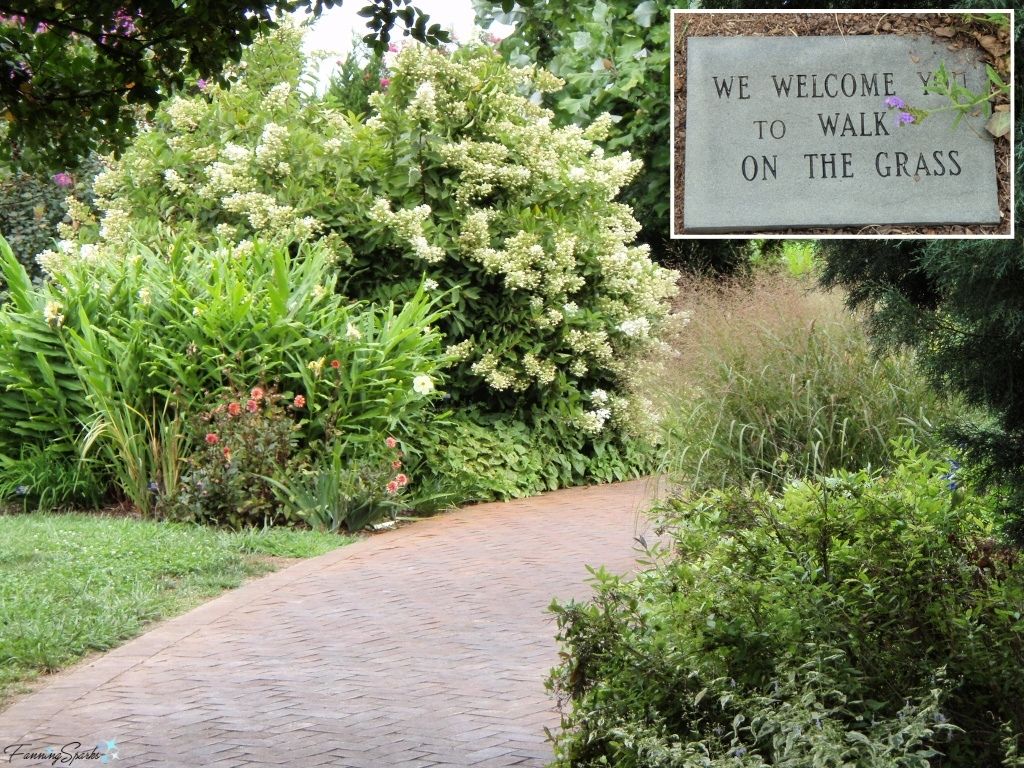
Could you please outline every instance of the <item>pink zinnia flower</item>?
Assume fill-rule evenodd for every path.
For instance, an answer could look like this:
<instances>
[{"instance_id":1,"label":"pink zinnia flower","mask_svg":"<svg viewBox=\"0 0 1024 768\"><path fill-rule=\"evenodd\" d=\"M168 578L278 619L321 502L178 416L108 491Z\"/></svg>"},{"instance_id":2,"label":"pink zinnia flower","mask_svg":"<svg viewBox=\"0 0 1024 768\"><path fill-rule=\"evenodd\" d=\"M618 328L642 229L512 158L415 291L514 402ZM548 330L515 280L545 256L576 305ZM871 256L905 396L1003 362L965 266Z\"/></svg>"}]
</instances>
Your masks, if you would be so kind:
<instances>
[{"instance_id":1,"label":"pink zinnia flower","mask_svg":"<svg viewBox=\"0 0 1024 768\"><path fill-rule=\"evenodd\" d=\"M259 409L259 402L255 399L248 399L246 406L246 410L250 413L256 413Z\"/></svg>"},{"instance_id":2,"label":"pink zinnia flower","mask_svg":"<svg viewBox=\"0 0 1024 768\"><path fill-rule=\"evenodd\" d=\"M237 402L230 402L227 407L227 411L230 416L235 416L239 415L241 411L241 405Z\"/></svg>"},{"instance_id":3,"label":"pink zinnia flower","mask_svg":"<svg viewBox=\"0 0 1024 768\"><path fill-rule=\"evenodd\" d=\"M406 475L401 473L396 476L394 480L398 485L400 487L405 487L408 483L408 479Z\"/></svg>"},{"instance_id":4,"label":"pink zinnia flower","mask_svg":"<svg viewBox=\"0 0 1024 768\"><path fill-rule=\"evenodd\" d=\"M259 387L255 387L251 389L250 394L251 398L258 402L263 398L265 393L263 389Z\"/></svg>"},{"instance_id":5,"label":"pink zinnia flower","mask_svg":"<svg viewBox=\"0 0 1024 768\"><path fill-rule=\"evenodd\" d=\"M402 463L401 461L397 459L393 461L391 465L393 469L397 470L401 468L402 467Z\"/></svg>"},{"instance_id":6,"label":"pink zinnia flower","mask_svg":"<svg viewBox=\"0 0 1024 768\"><path fill-rule=\"evenodd\" d=\"M215 433L207 433L205 437L206 444L214 445L219 442L219 436Z\"/></svg>"},{"instance_id":7,"label":"pink zinnia flower","mask_svg":"<svg viewBox=\"0 0 1024 768\"><path fill-rule=\"evenodd\" d=\"M395 448L397 445L397 440L389 435L385 440L385 443L388 448L391 449Z\"/></svg>"},{"instance_id":8,"label":"pink zinnia flower","mask_svg":"<svg viewBox=\"0 0 1024 768\"><path fill-rule=\"evenodd\" d=\"M223 449L223 455L226 461L230 462L232 457L232 452L229 447L225 446Z\"/></svg>"},{"instance_id":9,"label":"pink zinnia flower","mask_svg":"<svg viewBox=\"0 0 1024 768\"><path fill-rule=\"evenodd\" d=\"M390 84L390 78L381 78L380 81L380 87L383 89L387 89Z\"/></svg>"},{"instance_id":10,"label":"pink zinnia flower","mask_svg":"<svg viewBox=\"0 0 1024 768\"><path fill-rule=\"evenodd\" d=\"M339 369L340 367L340 361L336 359L332 360L331 359L330 366L334 369Z\"/></svg>"},{"instance_id":11,"label":"pink zinnia flower","mask_svg":"<svg viewBox=\"0 0 1024 768\"><path fill-rule=\"evenodd\" d=\"M392 495L396 494L399 489L398 483L394 479L386 485L386 492Z\"/></svg>"},{"instance_id":12,"label":"pink zinnia flower","mask_svg":"<svg viewBox=\"0 0 1024 768\"><path fill-rule=\"evenodd\" d=\"M295 396L293 403L294 407L299 408L303 408L306 404L306 398L300 394Z\"/></svg>"}]
</instances>

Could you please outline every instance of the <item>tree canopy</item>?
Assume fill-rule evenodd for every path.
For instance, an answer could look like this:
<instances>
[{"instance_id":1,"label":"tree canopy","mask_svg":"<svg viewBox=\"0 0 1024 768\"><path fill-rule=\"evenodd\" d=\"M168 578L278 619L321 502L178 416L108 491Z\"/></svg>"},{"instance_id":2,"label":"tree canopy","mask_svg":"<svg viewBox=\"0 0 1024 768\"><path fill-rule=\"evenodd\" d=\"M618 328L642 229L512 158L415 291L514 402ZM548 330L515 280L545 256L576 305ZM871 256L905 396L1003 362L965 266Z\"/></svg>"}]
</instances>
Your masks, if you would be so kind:
<instances>
[{"instance_id":1,"label":"tree canopy","mask_svg":"<svg viewBox=\"0 0 1024 768\"><path fill-rule=\"evenodd\" d=\"M120 151L133 133L139 117L148 114L167 94L183 88L191 76L201 89L207 80L224 83L223 65L240 59L242 50L264 31L277 25L285 14L305 10L317 16L326 8L342 5L342 0L273 0L264 3L247 0L205 0L199 3L170 0L92 0L88 3L59 0L0 0L0 139L0 160L19 167L68 167L94 149ZM370 31L364 40L375 50L385 50L399 21L409 36L431 44L448 41L448 35L408 0L373 0L360 11Z\"/></svg>"}]
</instances>

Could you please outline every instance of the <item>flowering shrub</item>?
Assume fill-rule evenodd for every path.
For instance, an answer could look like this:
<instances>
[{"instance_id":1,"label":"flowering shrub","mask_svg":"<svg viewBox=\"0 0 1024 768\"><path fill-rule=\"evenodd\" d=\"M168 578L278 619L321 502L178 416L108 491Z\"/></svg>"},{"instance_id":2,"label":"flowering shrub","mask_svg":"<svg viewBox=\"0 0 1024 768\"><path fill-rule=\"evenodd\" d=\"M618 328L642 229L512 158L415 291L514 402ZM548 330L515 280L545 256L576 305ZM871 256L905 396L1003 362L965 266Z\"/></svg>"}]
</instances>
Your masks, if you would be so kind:
<instances>
[{"instance_id":1,"label":"flowering shrub","mask_svg":"<svg viewBox=\"0 0 1024 768\"><path fill-rule=\"evenodd\" d=\"M192 454L185 459L185 468L175 490L159 502L160 512L174 519L225 524L236 528L285 522L289 519L277 499L271 480L287 476L293 466L297 434L296 406L270 388L254 387L248 392L232 391L213 408L193 419L190 428L191 443L196 446ZM154 478L152 488L154 493L160 493L159 485Z\"/></svg>"},{"instance_id":2,"label":"flowering shrub","mask_svg":"<svg viewBox=\"0 0 1024 768\"><path fill-rule=\"evenodd\" d=\"M72 455L81 447L101 455L116 477L116 488L145 512L153 506L149 484L156 480L166 492L173 487L180 457L188 453L190 439L182 434L182 418L205 404L208 394L232 386L246 388L269 382L293 405L303 444L344 433L349 450L357 453L359 444L403 428L439 393L422 394L422 376L440 384L441 341L437 331L426 330L439 318L423 291L410 296L400 311L390 305L373 308L350 304L333 291L336 256L325 242L296 247L254 240L243 246L202 248L182 236L146 247L131 241L116 255L65 242L49 256L53 270L50 282L35 288L8 250L2 261L12 300L0 312L0 455L17 456L25 446L57 445ZM233 407L245 412L248 400Z\"/></svg>"},{"instance_id":3,"label":"flowering shrub","mask_svg":"<svg viewBox=\"0 0 1024 768\"><path fill-rule=\"evenodd\" d=\"M640 168L627 154L606 154L599 144L611 123L602 118L586 129L554 126L551 113L530 101L531 92L556 90L561 82L540 68L511 68L489 47L466 48L451 54L415 45L391 55L388 88L370 97L372 115L364 122L298 92L298 36L290 29L255 47L230 90L208 85L202 93L172 98L123 159L95 181L100 200L97 221L81 223L86 236L75 247L99 254L117 254L131 238L151 239L159 229L158 218L208 244L226 239L232 248L246 250L254 240L280 236L317 241L336 255L340 290L371 302L406 301L423 286L450 302L450 312L435 323L449 354L448 389L453 404L509 415L533 429L551 429L555 436L583 433L596 442L620 439L642 432L644 407L631 392L630 375L636 359L656 337L674 287L674 274L651 263L645 248L632 245L638 229L628 207L614 199ZM48 253L43 259L59 274L61 258ZM282 67L294 77L277 82Z\"/></svg>"}]
</instances>

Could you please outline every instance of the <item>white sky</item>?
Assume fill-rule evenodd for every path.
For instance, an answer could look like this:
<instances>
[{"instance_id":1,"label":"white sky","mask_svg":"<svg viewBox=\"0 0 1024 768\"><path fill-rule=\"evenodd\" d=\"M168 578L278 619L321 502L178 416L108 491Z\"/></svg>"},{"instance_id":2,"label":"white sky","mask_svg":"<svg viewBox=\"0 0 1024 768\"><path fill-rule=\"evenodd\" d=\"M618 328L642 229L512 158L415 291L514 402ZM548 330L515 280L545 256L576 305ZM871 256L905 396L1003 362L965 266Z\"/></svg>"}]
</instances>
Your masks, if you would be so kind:
<instances>
[{"instance_id":1,"label":"white sky","mask_svg":"<svg viewBox=\"0 0 1024 768\"><path fill-rule=\"evenodd\" d=\"M342 6L325 10L307 35L305 44L306 50L330 50L343 55L348 51L354 33L358 32L360 37L368 33L366 19L357 15L358 11L367 4L366 0L344 0ZM451 32L458 41L468 40L473 36L475 24L471 0L416 0L414 5L430 17L429 24L437 23ZM402 38L400 22L392 39L400 43ZM505 32L495 29L495 33L505 37L512 27L505 27ZM298 19L308 18L304 13L296 13Z\"/></svg>"},{"instance_id":2,"label":"white sky","mask_svg":"<svg viewBox=\"0 0 1024 768\"><path fill-rule=\"evenodd\" d=\"M370 31L366 26L366 19L357 15L358 11L369 3L364 0L345 0L340 7L326 9L305 36L304 47L305 52L321 50L330 51L337 55L326 59L318 75L324 81L334 67L336 59L345 55L350 48L354 35L363 36ZM455 41L464 41L474 37L475 23L471 0L417 0L412 4L429 16L429 24L437 23L451 32ZM507 36L514 28L504 25L497 25L491 28L494 33L502 37ZM403 39L400 22L391 39L400 44ZM295 13L296 18L301 21L309 17L303 13Z\"/></svg>"}]
</instances>

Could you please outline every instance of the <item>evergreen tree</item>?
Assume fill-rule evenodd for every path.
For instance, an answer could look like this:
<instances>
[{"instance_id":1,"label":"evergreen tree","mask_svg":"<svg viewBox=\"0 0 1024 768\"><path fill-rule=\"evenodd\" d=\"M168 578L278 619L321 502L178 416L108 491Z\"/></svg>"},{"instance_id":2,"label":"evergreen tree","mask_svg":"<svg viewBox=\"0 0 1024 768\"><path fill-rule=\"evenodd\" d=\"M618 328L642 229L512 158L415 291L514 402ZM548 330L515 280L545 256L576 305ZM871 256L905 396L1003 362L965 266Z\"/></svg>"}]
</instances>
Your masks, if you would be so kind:
<instances>
[{"instance_id":1,"label":"evergreen tree","mask_svg":"<svg viewBox=\"0 0 1024 768\"><path fill-rule=\"evenodd\" d=\"M950 435L984 480L1002 490L1009 531L1024 544L1024 245L1021 234L1024 198L1018 186L1014 216L1017 235L1014 239L906 241L826 241L819 247L826 263L822 278L826 286L842 285L850 292L850 304L868 309L875 338L884 345L905 344L915 347L921 365L937 388L961 394L966 404L975 408L949 429ZM1019 120L1015 130L1016 180L1024 179L1024 125ZM1016 42L1015 72L1021 69L1021 18L1014 31ZM970 3L971 7L998 7L990 0ZM1016 113L1022 109L1020 87L1016 94Z\"/></svg>"}]
</instances>

